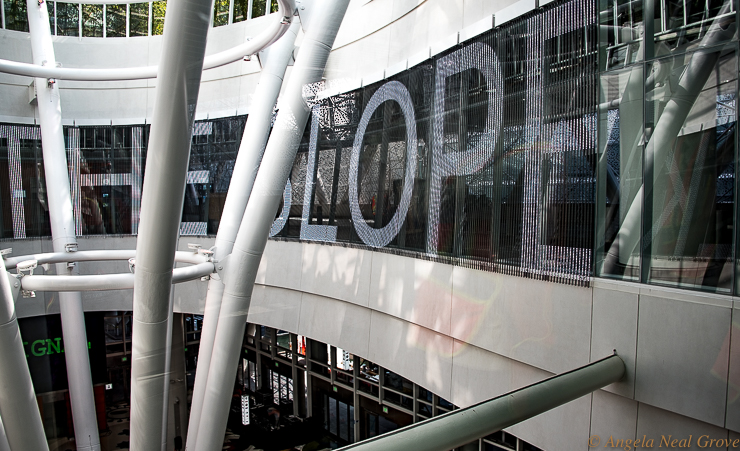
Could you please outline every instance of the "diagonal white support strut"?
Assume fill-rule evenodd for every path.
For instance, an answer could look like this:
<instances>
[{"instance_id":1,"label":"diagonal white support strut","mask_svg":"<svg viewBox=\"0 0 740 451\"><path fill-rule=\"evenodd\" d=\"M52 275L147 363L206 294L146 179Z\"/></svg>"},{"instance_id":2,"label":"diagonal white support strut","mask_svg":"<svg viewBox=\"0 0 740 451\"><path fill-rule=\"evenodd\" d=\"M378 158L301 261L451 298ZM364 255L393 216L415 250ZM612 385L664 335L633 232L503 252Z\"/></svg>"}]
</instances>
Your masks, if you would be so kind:
<instances>
[{"instance_id":1,"label":"diagonal white support strut","mask_svg":"<svg viewBox=\"0 0 740 451\"><path fill-rule=\"evenodd\" d=\"M279 112L263 157L246 210L237 235L224 278L225 286L208 375L206 391L196 445L189 444L187 450L210 451L222 446L235 373L246 323L247 314L257 271L275 213L278 206L309 115L309 109L303 98L304 85L317 82L321 79L332 46L350 0L326 0L315 5L317 9L311 17L311 22L305 25L307 31L291 75L279 104Z\"/></svg>"},{"instance_id":2,"label":"diagonal white support strut","mask_svg":"<svg viewBox=\"0 0 740 451\"><path fill-rule=\"evenodd\" d=\"M444 451L459 447L588 394L600 388L620 380L625 372L625 364L616 354L590 364L466 408L450 412L446 414L387 433L340 449L348 451Z\"/></svg>"},{"instance_id":3,"label":"diagonal white support strut","mask_svg":"<svg viewBox=\"0 0 740 451\"><path fill-rule=\"evenodd\" d=\"M287 67L293 53L300 22L295 20L289 31L270 48L257 85L232 175L215 242L214 259L219 260L230 254L251 192L270 131L273 109L276 103ZM205 305L204 323L200 338L198 363L188 428L188 442L194 447L196 443L206 384L223 292L224 285L220 280L212 279L209 283Z\"/></svg>"}]
</instances>

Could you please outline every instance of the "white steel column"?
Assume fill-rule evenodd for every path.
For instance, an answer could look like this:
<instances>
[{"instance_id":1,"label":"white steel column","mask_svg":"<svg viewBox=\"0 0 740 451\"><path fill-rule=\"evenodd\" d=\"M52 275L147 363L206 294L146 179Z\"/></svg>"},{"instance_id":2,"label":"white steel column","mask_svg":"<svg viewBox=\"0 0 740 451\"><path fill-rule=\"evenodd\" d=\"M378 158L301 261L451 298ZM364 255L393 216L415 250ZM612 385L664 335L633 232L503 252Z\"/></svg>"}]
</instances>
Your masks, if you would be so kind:
<instances>
[{"instance_id":1,"label":"white steel column","mask_svg":"<svg viewBox=\"0 0 740 451\"><path fill-rule=\"evenodd\" d=\"M75 222L71 197L68 169L61 117L60 92L54 79L36 78L37 108L41 131L43 156L52 234L53 247L56 252L76 250ZM85 322L80 293L76 292L59 293L59 300L69 388L77 450L98 451L100 446L85 327ZM34 0L27 0L28 18L34 65L55 67L56 63L50 29L47 5ZM79 273L75 264L60 263L55 266L58 275L71 275Z\"/></svg>"},{"instance_id":2,"label":"white steel column","mask_svg":"<svg viewBox=\"0 0 740 451\"><path fill-rule=\"evenodd\" d=\"M301 24L296 19L286 34L269 49L254 96L236 160L215 243L214 256L217 261L230 254L251 192L270 131L273 110L282 85L285 72L293 52L296 37ZM222 281L213 279L209 283L205 306L204 319L199 348L199 355L188 430L188 442L193 448L197 442L198 429L208 373L224 287Z\"/></svg>"},{"instance_id":3,"label":"white steel column","mask_svg":"<svg viewBox=\"0 0 740 451\"><path fill-rule=\"evenodd\" d=\"M171 340L169 321L172 312L170 295L175 254L184 197L194 115L198 96L212 5L212 1L183 0L168 3L163 36L163 47L158 68L155 102L143 190L136 256L133 316L131 398L131 449L135 451L149 450L158 451L166 449L167 406L169 385L168 350Z\"/></svg>"},{"instance_id":4,"label":"white steel column","mask_svg":"<svg viewBox=\"0 0 740 451\"><path fill-rule=\"evenodd\" d=\"M316 4L305 36L288 84L279 104L279 112L258 173L225 272L225 288L213 348L201 418L195 450L209 451L222 446L231 395L255 277L273 219L278 206L309 115L309 109L303 97L303 89L306 85L320 80L337 32L346 11L349 0L328 0Z\"/></svg>"},{"instance_id":5,"label":"white steel column","mask_svg":"<svg viewBox=\"0 0 740 451\"><path fill-rule=\"evenodd\" d=\"M49 451L34 390L17 321L14 302L4 263L0 258L0 359L3 363L0 367L0 414L5 433L0 439L0 450L6 450L9 443L13 451Z\"/></svg>"}]
</instances>

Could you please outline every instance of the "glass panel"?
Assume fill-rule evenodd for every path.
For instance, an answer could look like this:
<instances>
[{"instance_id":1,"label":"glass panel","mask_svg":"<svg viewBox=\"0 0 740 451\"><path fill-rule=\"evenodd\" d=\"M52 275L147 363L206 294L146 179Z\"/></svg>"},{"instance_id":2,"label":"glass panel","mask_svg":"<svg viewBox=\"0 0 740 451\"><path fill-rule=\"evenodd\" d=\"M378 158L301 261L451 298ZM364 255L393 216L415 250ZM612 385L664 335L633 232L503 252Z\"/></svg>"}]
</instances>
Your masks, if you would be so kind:
<instances>
[{"instance_id":1,"label":"glass panel","mask_svg":"<svg viewBox=\"0 0 740 451\"><path fill-rule=\"evenodd\" d=\"M248 12L248 6L249 0L234 0L234 6L233 21L234 23L243 21L247 20Z\"/></svg>"},{"instance_id":2,"label":"glass panel","mask_svg":"<svg viewBox=\"0 0 740 451\"><path fill-rule=\"evenodd\" d=\"M640 248L639 243L642 202L643 104L642 94L644 81L642 65L608 73L601 76L599 127L599 175L597 209L596 276L640 281Z\"/></svg>"},{"instance_id":3,"label":"glass panel","mask_svg":"<svg viewBox=\"0 0 740 451\"><path fill-rule=\"evenodd\" d=\"M359 390L374 396L377 397L379 394L379 390L378 386L364 381L360 381L359 388Z\"/></svg>"},{"instance_id":4,"label":"glass panel","mask_svg":"<svg viewBox=\"0 0 740 451\"><path fill-rule=\"evenodd\" d=\"M40 140L20 139L22 193L16 194L23 197L23 204L27 237L51 236L51 232L47 191L45 183L45 174Z\"/></svg>"},{"instance_id":5,"label":"glass panel","mask_svg":"<svg viewBox=\"0 0 740 451\"><path fill-rule=\"evenodd\" d=\"M199 122L194 125L193 138L191 149L189 169L192 173L192 183L187 186L185 202L183 213L183 221L206 223L207 233L215 235L217 232L237 154L246 120L245 115L231 118ZM285 342L284 347L289 349L289 342Z\"/></svg>"},{"instance_id":6,"label":"glass panel","mask_svg":"<svg viewBox=\"0 0 740 451\"><path fill-rule=\"evenodd\" d=\"M418 387L418 399L421 400L425 400L432 404L433 401L433 392L429 391L422 387Z\"/></svg>"},{"instance_id":7,"label":"glass panel","mask_svg":"<svg viewBox=\"0 0 740 451\"><path fill-rule=\"evenodd\" d=\"M21 31L28 32L28 21L26 9L26 4L25 0L4 0L5 16L5 28L9 30Z\"/></svg>"},{"instance_id":8,"label":"glass panel","mask_svg":"<svg viewBox=\"0 0 740 451\"><path fill-rule=\"evenodd\" d=\"M161 35L163 32L166 8L166 1L156 1L152 3L152 35Z\"/></svg>"},{"instance_id":9,"label":"glass panel","mask_svg":"<svg viewBox=\"0 0 740 451\"><path fill-rule=\"evenodd\" d=\"M14 238L12 215L10 182L9 163L8 154L9 156L8 142L8 138L0 138L0 238Z\"/></svg>"},{"instance_id":10,"label":"glass panel","mask_svg":"<svg viewBox=\"0 0 740 451\"><path fill-rule=\"evenodd\" d=\"M82 29L83 37L103 37L103 5L82 4Z\"/></svg>"},{"instance_id":11,"label":"glass panel","mask_svg":"<svg viewBox=\"0 0 740 451\"><path fill-rule=\"evenodd\" d=\"M446 400L440 397L439 396L438 406L445 409L450 410L452 410L454 408L453 404Z\"/></svg>"},{"instance_id":12,"label":"glass panel","mask_svg":"<svg viewBox=\"0 0 740 451\"><path fill-rule=\"evenodd\" d=\"M349 440L349 430L348 432L350 422L348 417L349 413L348 409L346 404L342 402L338 402L339 406L338 412L339 416L339 437L344 440Z\"/></svg>"},{"instance_id":13,"label":"glass panel","mask_svg":"<svg viewBox=\"0 0 740 451\"><path fill-rule=\"evenodd\" d=\"M113 234L131 234L131 186L88 186L81 188L82 198L82 230L84 235Z\"/></svg>"},{"instance_id":14,"label":"glass panel","mask_svg":"<svg viewBox=\"0 0 740 451\"><path fill-rule=\"evenodd\" d=\"M372 381L376 383L380 380L378 375L379 369L378 365L372 362L367 360L361 359L360 364L360 376L368 380Z\"/></svg>"},{"instance_id":15,"label":"glass panel","mask_svg":"<svg viewBox=\"0 0 740 451\"><path fill-rule=\"evenodd\" d=\"M46 4L49 17L50 30L52 35L56 35L55 18L55 2L53 1L47 1Z\"/></svg>"},{"instance_id":16,"label":"glass panel","mask_svg":"<svg viewBox=\"0 0 740 451\"><path fill-rule=\"evenodd\" d=\"M79 36L79 4L56 2L57 14L57 35L62 36Z\"/></svg>"},{"instance_id":17,"label":"glass panel","mask_svg":"<svg viewBox=\"0 0 740 451\"><path fill-rule=\"evenodd\" d=\"M278 11L278 4L277 0L271 0L270 14Z\"/></svg>"},{"instance_id":18,"label":"glass panel","mask_svg":"<svg viewBox=\"0 0 740 451\"><path fill-rule=\"evenodd\" d=\"M353 364L354 358L352 354L347 351L337 347L337 368L341 369L351 373L353 370Z\"/></svg>"},{"instance_id":19,"label":"glass panel","mask_svg":"<svg viewBox=\"0 0 740 451\"><path fill-rule=\"evenodd\" d=\"M655 5L655 55L660 56L694 50L699 46L705 46L710 38L713 44L732 39L734 33L718 33L722 36L714 36L711 28L718 27L727 28L727 24L734 23L736 19L734 2L730 0L662 0Z\"/></svg>"},{"instance_id":20,"label":"glass panel","mask_svg":"<svg viewBox=\"0 0 740 451\"><path fill-rule=\"evenodd\" d=\"M121 4L119 5L106 5L106 37L126 37L126 4Z\"/></svg>"},{"instance_id":21,"label":"glass panel","mask_svg":"<svg viewBox=\"0 0 740 451\"><path fill-rule=\"evenodd\" d=\"M659 60L649 65L646 92L646 145L644 170L646 183L645 210L643 245L646 254L643 259L648 266L647 282L729 293L732 286L734 179L736 97L737 87L737 63L734 49L701 51Z\"/></svg>"},{"instance_id":22,"label":"glass panel","mask_svg":"<svg viewBox=\"0 0 740 451\"><path fill-rule=\"evenodd\" d=\"M148 36L149 3L133 3L128 7L130 8L129 27L129 36Z\"/></svg>"},{"instance_id":23,"label":"glass panel","mask_svg":"<svg viewBox=\"0 0 740 451\"><path fill-rule=\"evenodd\" d=\"M216 27L228 24L229 6L229 0L214 0L213 22L213 26Z\"/></svg>"},{"instance_id":24,"label":"glass panel","mask_svg":"<svg viewBox=\"0 0 740 451\"><path fill-rule=\"evenodd\" d=\"M644 32L643 7L643 0L599 0L600 46L600 66L602 70L620 68L644 59L644 49L642 36Z\"/></svg>"},{"instance_id":25,"label":"glass panel","mask_svg":"<svg viewBox=\"0 0 740 451\"><path fill-rule=\"evenodd\" d=\"M338 420L337 415L337 401L332 398L328 398L329 410L329 430L332 434L337 435L337 424Z\"/></svg>"},{"instance_id":26,"label":"glass panel","mask_svg":"<svg viewBox=\"0 0 740 451\"><path fill-rule=\"evenodd\" d=\"M418 403L418 412L419 414L424 416L424 417L428 418L432 417L432 406L429 405L425 403L419 402Z\"/></svg>"},{"instance_id":27,"label":"glass panel","mask_svg":"<svg viewBox=\"0 0 740 451\"><path fill-rule=\"evenodd\" d=\"M385 370L384 379L384 386L392 388L407 395L412 396L413 394L413 383L410 381L397 374L387 370Z\"/></svg>"},{"instance_id":28,"label":"glass panel","mask_svg":"<svg viewBox=\"0 0 740 451\"><path fill-rule=\"evenodd\" d=\"M252 16L250 17L254 18L259 17L265 15L266 1L270 1L268 0L255 0L253 1L252 10Z\"/></svg>"}]
</instances>

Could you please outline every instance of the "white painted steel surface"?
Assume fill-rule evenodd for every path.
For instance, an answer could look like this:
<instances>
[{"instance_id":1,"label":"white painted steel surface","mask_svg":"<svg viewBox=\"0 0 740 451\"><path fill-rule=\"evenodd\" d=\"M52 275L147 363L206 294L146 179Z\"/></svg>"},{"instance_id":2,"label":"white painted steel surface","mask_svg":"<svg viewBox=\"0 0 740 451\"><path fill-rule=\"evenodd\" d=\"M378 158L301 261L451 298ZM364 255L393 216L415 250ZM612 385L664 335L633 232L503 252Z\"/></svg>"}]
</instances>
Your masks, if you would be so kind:
<instances>
[{"instance_id":1,"label":"white painted steel surface","mask_svg":"<svg viewBox=\"0 0 740 451\"><path fill-rule=\"evenodd\" d=\"M231 396L232 378L235 373L246 323L246 319L257 270L273 219L278 206L309 115L309 109L304 100L303 91L306 85L320 81L332 46L348 5L349 0L330 0L317 4L312 13L310 22L303 24L307 31L287 85L278 106L279 112L245 211L224 276L225 288L213 348L213 354L209 370L206 391L196 445L188 449L210 451L221 445L228 415L229 401Z\"/></svg>"},{"instance_id":2,"label":"white painted steel surface","mask_svg":"<svg viewBox=\"0 0 740 451\"><path fill-rule=\"evenodd\" d=\"M69 246L76 248L76 233L65 144L62 126L61 102L58 84L53 80L35 78L38 114L41 133L45 180L47 185L54 188L47 191L53 248L57 252L65 252ZM100 444L86 334L85 321L80 293L75 292L59 293L63 337L65 344L65 357L76 446L79 451L100 451ZM32 0L27 0L27 6L32 52L34 65L54 67L56 62L49 24L48 10L45 3ZM55 271L60 275L72 275L77 273L77 267L57 262Z\"/></svg>"},{"instance_id":3,"label":"white painted steel surface","mask_svg":"<svg viewBox=\"0 0 740 451\"><path fill-rule=\"evenodd\" d=\"M0 367L0 413L3 431L0 435L0 450L7 451L10 444L12 451L48 451L48 446L26 358L15 310L10 284L4 266L0 262L0 359L3 363Z\"/></svg>"},{"instance_id":4,"label":"white painted steel surface","mask_svg":"<svg viewBox=\"0 0 740 451\"><path fill-rule=\"evenodd\" d=\"M473 406L458 410L375 437L339 449L341 450L372 451L380 450L387 451L445 451L462 446L586 395L607 385L619 381L625 373L624 364L617 354L515 391L506 393Z\"/></svg>"},{"instance_id":5,"label":"white painted steel surface","mask_svg":"<svg viewBox=\"0 0 740 451\"><path fill-rule=\"evenodd\" d=\"M300 22L296 20L285 35L272 46L261 58L265 59L258 84L235 163L215 242L214 257L218 261L230 254L257 174L271 128L273 113L286 71L295 47L295 40L300 27ZM205 316L199 344L199 361L192 398L188 432L188 441L193 447L196 443L204 396L224 287L223 281L214 279L209 282L205 305Z\"/></svg>"},{"instance_id":6,"label":"white painted steel surface","mask_svg":"<svg viewBox=\"0 0 740 451\"><path fill-rule=\"evenodd\" d=\"M212 2L193 0L171 2L167 9L164 28L162 54L159 62L154 114L149 141L136 254L132 346L131 381L131 449L158 451L166 449L169 382L169 361L171 337L171 284L187 176L194 116L201 80L207 35L210 25Z\"/></svg>"}]
</instances>

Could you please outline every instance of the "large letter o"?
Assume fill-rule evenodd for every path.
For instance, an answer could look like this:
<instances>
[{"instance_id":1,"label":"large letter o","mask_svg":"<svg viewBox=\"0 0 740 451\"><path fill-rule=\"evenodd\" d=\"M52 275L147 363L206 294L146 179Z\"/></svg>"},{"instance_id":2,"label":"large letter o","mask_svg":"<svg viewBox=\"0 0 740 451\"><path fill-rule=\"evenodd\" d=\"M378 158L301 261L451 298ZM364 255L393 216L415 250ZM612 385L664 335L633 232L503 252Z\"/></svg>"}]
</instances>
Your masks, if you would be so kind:
<instances>
[{"instance_id":1,"label":"large letter o","mask_svg":"<svg viewBox=\"0 0 740 451\"><path fill-rule=\"evenodd\" d=\"M407 214L411 199L416 167L417 143L415 120L415 114L410 94L404 85L396 81L392 81L385 84L374 93L364 111L359 124L354 141L349 170L349 203L355 230L364 243L373 247L383 247L392 241L399 232ZM407 148L404 186L398 208L390 222L386 226L379 229L373 229L365 222L360 209L358 195L358 177L359 159L365 132L372 114L382 103L389 100L394 100L399 104L405 120Z\"/></svg>"}]
</instances>

